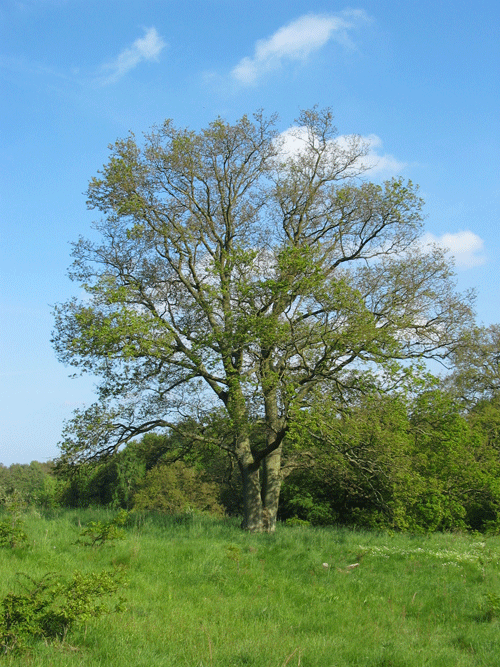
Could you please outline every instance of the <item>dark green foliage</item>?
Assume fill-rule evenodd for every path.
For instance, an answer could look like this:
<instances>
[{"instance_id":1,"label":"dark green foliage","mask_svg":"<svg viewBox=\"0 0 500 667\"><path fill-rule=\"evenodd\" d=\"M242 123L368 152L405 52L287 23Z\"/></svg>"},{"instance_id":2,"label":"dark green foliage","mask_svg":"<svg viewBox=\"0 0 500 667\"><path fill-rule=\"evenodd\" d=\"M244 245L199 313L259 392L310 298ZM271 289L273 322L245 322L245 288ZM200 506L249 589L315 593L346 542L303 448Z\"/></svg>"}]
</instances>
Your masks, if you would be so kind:
<instances>
[{"instance_id":1,"label":"dark green foliage","mask_svg":"<svg viewBox=\"0 0 500 667\"><path fill-rule=\"evenodd\" d=\"M219 497L219 490L216 484L206 481L202 473L180 461L170 465L157 465L146 474L143 484L134 496L134 508L138 510L152 510L174 514L184 512L188 510L198 510L220 515L224 513Z\"/></svg>"},{"instance_id":2,"label":"dark green foliage","mask_svg":"<svg viewBox=\"0 0 500 667\"><path fill-rule=\"evenodd\" d=\"M284 482L281 495L281 503L279 513L279 518L286 521L288 526L293 521L307 522L312 525L327 525L335 523L340 523L338 514L335 509L335 504L333 500L333 490L329 485L325 485L321 474L316 474L313 470L295 472L291 477Z\"/></svg>"},{"instance_id":3,"label":"dark green foliage","mask_svg":"<svg viewBox=\"0 0 500 667\"><path fill-rule=\"evenodd\" d=\"M82 531L78 543L93 547L100 546L118 540L123 540L125 537L125 531L119 527L124 525L129 516L127 511L121 510L114 518L107 522L95 521L90 521Z\"/></svg>"},{"instance_id":4,"label":"dark green foliage","mask_svg":"<svg viewBox=\"0 0 500 667\"><path fill-rule=\"evenodd\" d=\"M406 407L401 397L372 393L358 398L340 411L335 402L323 399L314 404L308 414L302 414L291 436L299 450L309 450L314 459L314 466L293 472L283 485L281 515L284 519L294 516L309 521L315 526L336 523L374 527L406 528L407 522L402 495L414 494L415 480L412 474Z\"/></svg>"},{"instance_id":5,"label":"dark green foliage","mask_svg":"<svg viewBox=\"0 0 500 667\"><path fill-rule=\"evenodd\" d=\"M53 473L53 463L40 463L34 460L29 464L16 464L6 467L0 464L0 503L7 503L14 497L21 500L29 506L54 507L58 502L58 485Z\"/></svg>"},{"instance_id":6,"label":"dark green foliage","mask_svg":"<svg viewBox=\"0 0 500 667\"><path fill-rule=\"evenodd\" d=\"M324 400L302 419L302 428L293 433L297 446L311 451L315 457L315 467L294 471L283 483L280 517L286 520L294 516L318 526L330 523L426 532L438 530L498 530L500 514L500 469L495 426L497 413L490 405L478 407L467 416L463 414L452 393L442 390L431 384L409 399L395 395L367 395L341 412Z\"/></svg>"},{"instance_id":7,"label":"dark green foliage","mask_svg":"<svg viewBox=\"0 0 500 667\"><path fill-rule=\"evenodd\" d=\"M459 529L464 530L498 531L500 511L500 411L498 398L482 399L466 413L451 391L443 389L434 378L416 379L408 392L381 393L368 387L364 396L354 396L348 405L341 405L322 396L299 416L284 445L284 464L298 460L299 464L286 476L282 487L279 518L284 521L294 518L316 525L338 524L422 532ZM241 514L241 485L233 459L213 444L191 448L176 434L149 433L140 441L130 443L114 457L94 465L79 465L66 480L68 505L102 504L117 507L157 510L172 513L194 509L231 515ZM260 446L262 435L256 423L252 437L256 447ZM212 429L224 431L224 423L216 423ZM174 462L181 455L184 461Z\"/></svg>"},{"instance_id":8,"label":"dark green foliage","mask_svg":"<svg viewBox=\"0 0 500 667\"><path fill-rule=\"evenodd\" d=\"M133 496L140 485L148 469L157 463L161 458L166 448L162 447L168 438L154 434L147 434L141 442L132 441L122 450L112 457L94 462L71 467L60 467L57 471L58 476L64 481L64 490L62 494L62 501L65 506L72 507L86 507L90 505L109 505L116 508L130 509L133 505Z\"/></svg>"},{"instance_id":9,"label":"dark green foliage","mask_svg":"<svg viewBox=\"0 0 500 667\"><path fill-rule=\"evenodd\" d=\"M28 541L28 536L24 530L24 526L22 521L19 517L11 516L4 519L0 520L0 547L6 547L11 548L20 547L26 545Z\"/></svg>"},{"instance_id":10,"label":"dark green foliage","mask_svg":"<svg viewBox=\"0 0 500 667\"><path fill-rule=\"evenodd\" d=\"M23 513L26 508L26 503L21 499L17 493L15 493L7 499L4 504L5 517L0 520L0 547L12 548L25 546L29 540L24 528Z\"/></svg>"},{"instance_id":11,"label":"dark green foliage","mask_svg":"<svg viewBox=\"0 0 500 667\"><path fill-rule=\"evenodd\" d=\"M234 469L234 461L216 447L205 446L191 452L176 434L164 434L148 433L138 442L132 441L121 451L111 458L92 464L82 464L76 467L62 469L57 472L64 484L63 503L69 507L86 507L92 505L108 505L112 507L128 509L147 503L148 507L154 507L163 511L183 511L187 507L201 509L219 514L223 511L231 515L238 514L241 508L241 485ZM147 487L153 479L156 488L148 494ZM176 463L177 458L182 455L183 462ZM199 489L195 488L198 481L201 485ZM163 471L168 467L170 472Z\"/></svg>"},{"instance_id":12,"label":"dark green foliage","mask_svg":"<svg viewBox=\"0 0 500 667\"><path fill-rule=\"evenodd\" d=\"M437 389L422 394L416 399L410 421L413 442L412 457L416 474L421 478L421 490L409 511L415 515L417 525L422 525L428 530L462 528L477 530L484 530L496 524L500 505L500 486L498 482L500 473L500 464L497 453L488 441L483 430L461 412L452 394Z\"/></svg>"},{"instance_id":13,"label":"dark green foliage","mask_svg":"<svg viewBox=\"0 0 500 667\"><path fill-rule=\"evenodd\" d=\"M127 509L131 507L133 494L137 485L144 475L145 468L141 461L136 459L133 454L133 442L129 452L128 446L124 451L119 453L112 459L90 464L83 464L73 469L58 473L61 479L64 479L64 489L62 493L62 503L68 507L86 507L90 505L109 505Z\"/></svg>"},{"instance_id":14,"label":"dark green foliage","mask_svg":"<svg viewBox=\"0 0 500 667\"><path fill-rule=\"evenodd\" d=\"M25 574L18 576L18 585L23 591L19 593L9 592L0 603L0 653L19 652L25 649L35 640L64 640L71 627L78 623L83 623L107 613L120 610L123 600L111 607L103 599L117 591L123 584L123 573L120 569L112 572L103 571L84 574L76 571L67 583L62 577L54 574L47 574L37 580Z\"/></svg>"}]
</instances>

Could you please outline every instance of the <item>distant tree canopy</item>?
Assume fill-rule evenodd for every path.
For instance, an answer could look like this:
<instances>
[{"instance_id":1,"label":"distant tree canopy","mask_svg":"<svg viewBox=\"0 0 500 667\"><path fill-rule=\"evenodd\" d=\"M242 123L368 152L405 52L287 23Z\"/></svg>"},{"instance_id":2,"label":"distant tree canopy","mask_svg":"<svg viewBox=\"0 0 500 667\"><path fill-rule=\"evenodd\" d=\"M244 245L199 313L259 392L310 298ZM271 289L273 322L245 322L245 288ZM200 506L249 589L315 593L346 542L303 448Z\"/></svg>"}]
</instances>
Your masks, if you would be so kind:
<instances>
[{"instance_id":1,"label":"distant tree canopy","mask_svg":"<svg viewBox=\"0 0 500 667\"><path fill-rule=\"evenodd\" d=\"M279 517L282 521L320 525L334 524L416 531L450 530L454 529L500 531L500 403L497 397L482 397L465 410L448 384L428 377L392 392L370 391L343 405L323 397L294 421L287 436ZM232 457L225 451L208 444L187 450L174 432L169 435L147 433L141 440L131 441L112 457L61 469L55 478L51 464L14 465L9 468L0 466L0 506L21 509L29 505L82 507L101 505L137 511L167 512L184 516L200 511L215 514L240 515L242 508L242 489ZM260 436L257 432L251 437L256 442ZM293 459L299 456L300 466Z\"/></svg>"},{"instance_id":2,"label":"distant tree canopy","mask_svg":"<svg viewBox=\"0 0 500 667\"><path fill-rule=\"evenodd\" d=\"M460 530L500 531L500 399L487 388L466 406L460 399L463 382L453 385L454 374L444 380L414 373L405 383L390 391L374 388L353 396L347 404L321 394L311 395L309 408L296 415L284 443L281 498L278 516L281 521L315 525L335 524L411 531ZM16 514L31 506L41 507L102 505L141 512L148 511L180 514L182 521L194 512L239 516L243 508L242 486L233 456L210 442L192 448L175 430L167 434L147 433L140 439L130 441L115 455L70 466L34 463L0 468L0 508ZM263 442L263 426L255 422L251 437L254 443ZM219 418L215 428L223 434L231 425Z\"/></svg>"},{"instance_id":3,"label":"distant tree canopy","mask_svg":"<svg viewBox=\"0 0 500 667\"><path fill-rule=\"evenodd\" d=\"M314 447L314 465L308 469L296 470L284 482L281 518L297 517L315 524L341 523L376 528L387 527L402 530L423 531L465 529L498 531L500 527L500 441L494 427L499 424L500 411L498 402L483 401L466 414L453 393L434 380L424 385L416 395L410 396L403 392L380 395L376 393L366 394L342 409L328 400L322 401L313 415L307 415L295 431L300 447Z\"/></svg>"},{"instance_id":4,"label":"distant tree canopy","mask_svg":"<svg viewBox=\"0 0 500 667\"><path fill-rule=\"evenodd\" d=\"M219 118L199 132L176 128L170 120L150 131L140 147L133 135L112 145L110 160L88 186L88 205L104 216L94 224L99 240L80 239L74 246L72 276L87 294L56 307L55 348L61 360L100 377L99 402L75 414L66 429L58 466L72 466L116 453L128 441L152 430L171 429L188 449L200 443L229 452L241 474L245 528L253 531L274 530L282 478L309 453L289 447L287 437L302 412L313 411L314 397L322 395L339 404L379 386L386 389L408 372L408 361L449 356L462 339L463 328L472 321L471 298L455 292L452 267L439 248L424 249L419 241L422 233L422 202L414 185L395 178L380 185L364 180L366 147L358 136L339 137L328 109L301 112L296 128L280 136L276 119L259 113L230 124Z\"/></svg>"},{"instance_id":5,"label":"distant tree canopy","mask_svg":"<svg viewBox=\"0 0 500 667\"><path fill-rule=\"evenodd\" d=\"M13 464L7 467L0 464L0 504L14 500L22 504L31 505L41 505L52 506L56 501L56 481L52 473L54 467L52 463L41 463L33 461L29 464Z\"/></svg>"}]
</instances>

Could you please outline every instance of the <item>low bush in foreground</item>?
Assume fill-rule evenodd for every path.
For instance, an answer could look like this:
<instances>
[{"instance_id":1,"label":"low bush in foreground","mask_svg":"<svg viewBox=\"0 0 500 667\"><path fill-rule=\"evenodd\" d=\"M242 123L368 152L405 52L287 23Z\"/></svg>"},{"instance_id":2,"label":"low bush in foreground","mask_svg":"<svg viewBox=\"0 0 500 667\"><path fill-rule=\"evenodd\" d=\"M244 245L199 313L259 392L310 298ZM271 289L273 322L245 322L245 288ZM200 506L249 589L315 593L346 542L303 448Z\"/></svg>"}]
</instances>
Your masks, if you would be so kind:
<instances>
[{"instance_id":1,"label":"low bush in foreground","mask_svg":"<svg viewBox=\"0 0 500 667\"><path fill-rule=\"evenodd\" d=\"M84 574L76 571L68 582L59 575L49 573L37 579L26 574L18 576L20 592L10 592L0 601L0 653L6 654L10 652L21 653L36 640L40 639L46 642L54 640L64 640L69 630L77 623L83 623L112 611L119 611L122 600L113 606L105 603L103 599L116 592L120 586L123 578L120 571L111 572L103 571Z\"/></svg>"}]
</instances>

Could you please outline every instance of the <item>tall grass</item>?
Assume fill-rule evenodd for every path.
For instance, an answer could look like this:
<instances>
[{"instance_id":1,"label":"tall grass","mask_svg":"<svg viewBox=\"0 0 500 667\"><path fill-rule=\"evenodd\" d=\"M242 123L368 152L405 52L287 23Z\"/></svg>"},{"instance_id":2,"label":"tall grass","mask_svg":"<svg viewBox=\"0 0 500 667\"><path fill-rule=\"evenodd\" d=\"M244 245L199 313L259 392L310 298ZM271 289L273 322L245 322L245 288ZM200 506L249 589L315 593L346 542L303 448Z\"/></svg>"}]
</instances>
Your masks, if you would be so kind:
<instances>
[{"instance_id":1,"label":"tall grass","mask_svg":"<svg viewBox=\"0 0 500 667\"><path fill-rule=\"evenodd\" d=\"M126 528L127 540L93 549L76 544L82 528L89 520L109 520L114 514L103 510L74 510L26 517L26 530L30 537L29 548L0 551L0 597L15 588L15 572L28 572L33 578L52 571L69 575L76 570L87 572L123 565L127 569L126 610L75 628L61 645L37 645L26 655L0 657L0 665L49 667L128 667L344 667L498 666L500 662L500 538L443 534L420 536L374 533L335 528L323 529L279 526L275 535L255 535L242 532L235 521L195 516L133 515Z\"/></svg>"}]
</instances>

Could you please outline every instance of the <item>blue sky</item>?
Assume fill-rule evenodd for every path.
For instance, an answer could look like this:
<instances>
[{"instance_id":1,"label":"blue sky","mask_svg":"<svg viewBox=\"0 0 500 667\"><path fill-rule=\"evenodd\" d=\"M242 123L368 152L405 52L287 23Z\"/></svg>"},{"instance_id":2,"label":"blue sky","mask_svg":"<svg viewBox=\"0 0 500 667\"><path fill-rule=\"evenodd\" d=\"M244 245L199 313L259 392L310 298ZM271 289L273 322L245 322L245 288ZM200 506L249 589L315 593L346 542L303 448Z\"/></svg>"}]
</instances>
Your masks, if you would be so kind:
<instances>
[{"instance_id":1,"label":"blue sky","mask_svg":"<svg viewBox=\"0 0 500 667\"><path fill-rule=\"evenodd\" d=\"M1 165L0 188L0 462L7 464L55 458L63 420L93 399L91 378L69 379L70 370L57 362L49 341L52 325L51 305L80 292L65 275L70 262L70 242L88 234L93 213L86 210L84 193L88 181L107 159L107 145L132 130L138 135L169 117L178 125L199 129L219 115L231 121L258 108L279 113L283 131L291 125L302 107L331 106L340 134L358 133L371 142L374 180L400 174L419 184L426 203L428 236L454 250L459 289L477 288L478 321L488 324L500 322L500 4L498 0L397 2L364 0L351 5L323 0L276 0L269 2L226 0L3 0L0 9Z\"/></svg>"}]
</instances>

